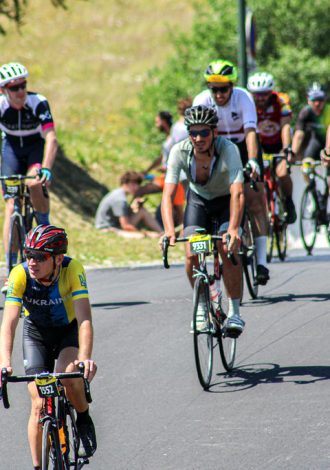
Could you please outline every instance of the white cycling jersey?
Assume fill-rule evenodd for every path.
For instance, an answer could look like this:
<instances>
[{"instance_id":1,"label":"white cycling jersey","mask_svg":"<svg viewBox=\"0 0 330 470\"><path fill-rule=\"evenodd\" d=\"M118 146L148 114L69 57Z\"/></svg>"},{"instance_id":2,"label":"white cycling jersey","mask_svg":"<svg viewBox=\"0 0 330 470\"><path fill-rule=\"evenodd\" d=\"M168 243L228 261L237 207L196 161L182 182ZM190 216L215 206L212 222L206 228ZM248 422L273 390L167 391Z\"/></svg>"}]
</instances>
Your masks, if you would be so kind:
<instances>
[{"instance_id":1,"label":"white cycling jersey","mask_svg":"<svg viewBox=\"0 0 330 470\"><path fill-rule=\"evenodd\" d=\"M203 105L214 108L217 112L218 118L218 128L219 134L231 140L232 142L237 143L244 141L245 137L244 130L248 128L257 128L257 114L255 105L252 97L249 92L242 88L238 87L234 87L229 101L223 106L217 106L211 92L209 89L205 90L196 96L193 102L193 106L199 105Z\"/></svg>"}]
</instances>

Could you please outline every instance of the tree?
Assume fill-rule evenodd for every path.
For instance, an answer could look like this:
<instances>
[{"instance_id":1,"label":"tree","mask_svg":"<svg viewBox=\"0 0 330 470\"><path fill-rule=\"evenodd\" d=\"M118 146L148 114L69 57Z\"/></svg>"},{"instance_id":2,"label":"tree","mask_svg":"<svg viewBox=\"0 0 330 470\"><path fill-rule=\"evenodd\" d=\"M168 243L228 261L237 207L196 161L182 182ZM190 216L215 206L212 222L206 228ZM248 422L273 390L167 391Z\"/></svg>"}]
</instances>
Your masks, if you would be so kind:
<instances>
[{"instance_id":1,"label":"tree","mask_svg":"<svg viewBox=\"0 0 330 470\"><path fill-rule=\"evenodd\" d=\"M0 0L0 15L14 22L19 26L22 22L22 20L28 6L28 0ZM51 0L52 4L56 7L66 8L66 0ZM5 29L0 23L0 34L5 34Z\"/></svg>"}]
</instances>

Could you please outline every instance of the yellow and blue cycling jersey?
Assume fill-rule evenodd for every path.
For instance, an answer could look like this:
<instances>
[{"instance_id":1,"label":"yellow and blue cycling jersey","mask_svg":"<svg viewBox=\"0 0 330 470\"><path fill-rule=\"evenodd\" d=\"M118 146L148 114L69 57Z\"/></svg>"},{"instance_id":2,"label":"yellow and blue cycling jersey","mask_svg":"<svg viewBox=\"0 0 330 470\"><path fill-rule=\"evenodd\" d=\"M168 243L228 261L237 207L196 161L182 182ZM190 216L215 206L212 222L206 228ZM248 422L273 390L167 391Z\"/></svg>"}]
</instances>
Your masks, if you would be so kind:
<instances>
[{"instance_id":1,"label":"yellow and blue cycling jersey","mask_svg":"<svg viewBox=\"0 0 330 470\"><path fill-rule=\"evenodd\" d=\"M5 305L11 305L24 306L25 314L38 326L47 328L64 326L69 324L76 318L74 308L74 301L83 298L88 298L88 291L85 271L80 262L69 257L65 256L63 260L58 278L52 285L46 287L30 277L28 269L27 261L17 266L11 271L8 282L8 288L5 301Z\"/></svg>"}]
</instances>

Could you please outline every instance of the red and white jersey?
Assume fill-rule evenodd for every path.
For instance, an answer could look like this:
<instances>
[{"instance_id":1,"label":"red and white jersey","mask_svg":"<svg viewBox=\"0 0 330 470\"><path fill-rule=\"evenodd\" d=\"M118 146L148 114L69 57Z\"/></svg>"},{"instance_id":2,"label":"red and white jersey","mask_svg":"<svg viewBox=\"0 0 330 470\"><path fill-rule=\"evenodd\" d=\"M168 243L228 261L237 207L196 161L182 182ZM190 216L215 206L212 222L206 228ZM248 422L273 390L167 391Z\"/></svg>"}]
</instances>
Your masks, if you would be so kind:
<instances>
[{"instance_id":1,"label":"red and white jersey","mask_svg":"<svg viewBox=\"0 0 330 470\"><path fill-rule=\"evenodd\" d=\"M276 92L272 92L265 108L257 108L259 137L262 145L281 145L281 121L283 117L291 117L292 113L289 100L287 102L282 94Z\"/></svg>"},{"instance_id":2,"label":"red and white jersey","mask_svg":"<svg viewBox=\"0 0 330 470\"><path fill-rule=\"evenodd\" d=\"M217 111L218 119L218 130L219 134L231 140L232 142L237 143L241 142L245 140L245 129L250 128L257 129L257 113L253 98L248 91L238 87L234 87L229 101L223 106L219 106L216 104L211 92L209 89L205 90L196 96L193 102L193 106L202 105L212 107Z\"/></svg>"}]
</instances>

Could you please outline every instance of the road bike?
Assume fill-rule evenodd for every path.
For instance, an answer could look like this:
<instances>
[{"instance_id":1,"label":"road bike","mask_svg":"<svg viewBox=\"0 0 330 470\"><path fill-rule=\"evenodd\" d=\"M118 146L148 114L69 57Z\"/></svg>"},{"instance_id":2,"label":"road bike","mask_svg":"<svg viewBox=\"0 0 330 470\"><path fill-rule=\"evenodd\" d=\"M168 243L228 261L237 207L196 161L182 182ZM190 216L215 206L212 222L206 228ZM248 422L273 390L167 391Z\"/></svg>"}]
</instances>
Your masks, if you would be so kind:
<instances>
[{"instance_id":1,"label":"road bike","mask_svg":"<svg viewBox=\"0 0 330 470\"><path fill-rule=\"evenodd\" d=\"M177 238L176 242L189 242L191 251L198 256L198 268L194 268L194 275L195 280L193 294L193 317L192 326L195 362L199 381L204 390L209 390L212 377L214 348L218 347L223 366L227 371L231 371L234 367L237 343L237 337L227 335L226 323L229 307L227 294L223 281L223 267L216 243L222 240L223 236L207 234L204 229L196 229L196 233L188 237ZM165 269L169 268L168 258L169 238L163 237L163 262ZM199 306L205 310L205 320L203 330L198 327ZM208 273L207 257L213 254L213 273ZM216 303L211 300L212 288L216 283L218 298ZM228 253L233 263L238 264L233 254ZM214 228L211 233L218 233Z\"/></svg>"},{"instance_id":2,"label":"road bike","mask_svg":"<svg viewBox=\"0 0 330 470\"><path fill-rule=\"evenodd\" d=\"M88 404L92 402L90 391L89 383L84 377L84 366L82 362L79 366L79 372L65 373L51 373L45 372L33 375L17 376L9 376L6 369L2 369L1 374L2 387L1 391L3 403L7 410L10 406L8 397L7 382L35 382L40 397L44 399L44 404L43 413L41 418L42 430L42 457L41 470L68 470L71 468L78 470L90 462L87 457L80 457L78 453L79 450L80 440L75 417L75 412L73 407L67 398L61 380L70 379L83 379L84 383L85 393Z\"/></svg>"},{"instance_id":3,"label":"road bike","mask_svg":"<svg viewBox=\"0 0 330 470\"><path fill-rule=\"evenodd\" d=\"M10 220L8 252L9 260L8 258L9 273L14 266L24 261L24 244L25 236L32 227L37 224L34 210L32 204L30 195L26 184L26 180L36 179L39 176L29 176L18 174L17 175L5 176L0 176L0 180L5 182L5 194L14 200L14 210Z\"/></svg>"},{"instance_id":4,"label":"road bike","mask_svg":"<svg viewBox=\"0 0 330 470\"><path fill-rule=\"evenodd\" d=\"M268 216L268 224L267 257L268 262L272 261L274 250L274 244L276 244L278 258L282 261L284 261L286 257L287 247L287 213L284 198L281 192L275 170L276 168L275 164L276 160L283 159L287 160L287 156L283 154L263 154L264 170L264 178Z\"/></svg>"},{"instance_id":5,"label":"road bike","mask_svg":"<svg viewBox=\"0 0 330 470\"><path fill-rule=\"evenodd\" d=\"M330 239L329 224L327 212L327 207L329 192L327 177L317 172L316 168L322 165L321 161L316 161L308 157L300 162L294 164L301 167L307 184L303 192L301 200L299 222L301 238L308 255L311 255L316 239L317 235L320 231L323 225L325 228L325 236L330 244Z\"/></svg>"}]
</instances>

